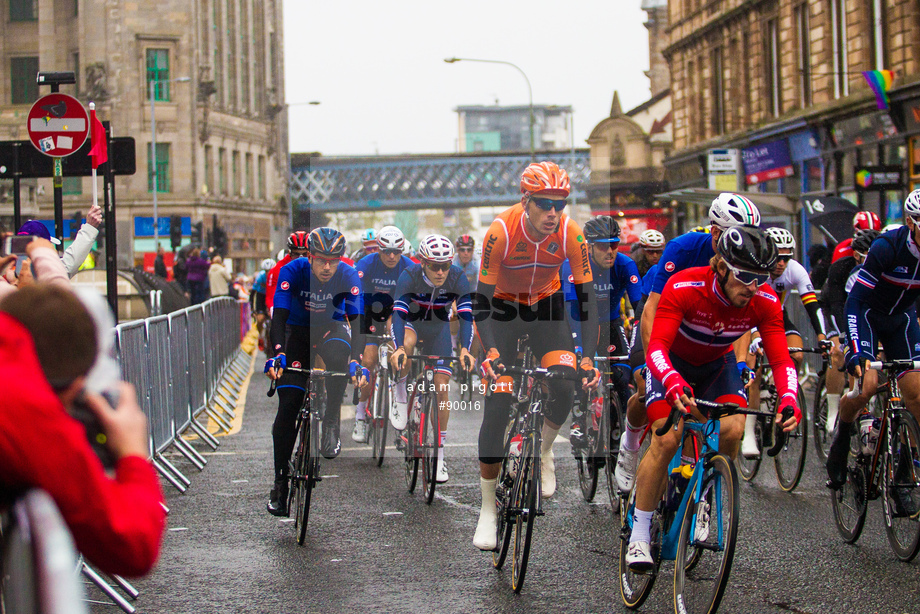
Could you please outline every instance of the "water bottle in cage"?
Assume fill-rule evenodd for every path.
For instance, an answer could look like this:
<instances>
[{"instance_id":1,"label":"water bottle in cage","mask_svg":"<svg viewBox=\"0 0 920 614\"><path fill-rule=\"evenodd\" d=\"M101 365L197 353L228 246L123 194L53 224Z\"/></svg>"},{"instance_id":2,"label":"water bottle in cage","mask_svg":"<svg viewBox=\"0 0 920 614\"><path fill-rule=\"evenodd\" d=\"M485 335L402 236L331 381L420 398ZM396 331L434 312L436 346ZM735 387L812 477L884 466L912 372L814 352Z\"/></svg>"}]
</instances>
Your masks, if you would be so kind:
<instances>
[{"instance_id":1,"label":"water bottle in cage","mask_svg":"<svg viewBox=\"0 0 920 614\"><path fill-rule=\"evenodd\" d=\"M859 419L860 445L861 452L866 455L870 455L874 453L879 431L880 421L867 412L861 415Z\"/></svg>"},{"instance_id":2,"label":"water bottle in cage","mask_svg":"<svg viewBox=\"0 0 920 614\"><path fill-rule=\"evenodd\" d=\"M592 400L591 409L591 429L597 431L602 418L603 408L603 397L597 396Z\"/></svg>"},{"instance_id":3,"label":"water bottle in cage","mask_svg":"<svg viewBox=\"0 0 920 614\"><path fill-rule=\"evenodd\" d=\"M509 449L509 472L512 477L516 477L520 464L523 438L521 434L518 434L511 439Z\"/></svg>"}]
</instances>

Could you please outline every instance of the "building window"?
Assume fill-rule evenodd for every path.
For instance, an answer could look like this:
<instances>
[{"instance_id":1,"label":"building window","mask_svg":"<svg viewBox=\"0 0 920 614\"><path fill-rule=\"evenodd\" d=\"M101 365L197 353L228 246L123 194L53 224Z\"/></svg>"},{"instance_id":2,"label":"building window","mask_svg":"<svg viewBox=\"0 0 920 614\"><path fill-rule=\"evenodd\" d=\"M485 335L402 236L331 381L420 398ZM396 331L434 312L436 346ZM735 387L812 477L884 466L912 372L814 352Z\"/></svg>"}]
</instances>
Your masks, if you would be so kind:
<instances>
[{"instance_id":1,"label":"building window","mask_svg":"<svg viewBox=\"0 0 920 614\"><path fill-rule=\"evenodd\" d=\"M204 192L209 193L214 190L213 175L213 147L207 144L204 148Z\"/></svg>"},{"instance_id":2,"label":"building window","mask_svg":"<svg viewBox=\"0 0 920 614\"><path fill-rule=\"evenodd\" d=\"M249 26L250 22L249 9L249 2L243 1L240 7L240 22L241 26L240 37L240 71L241 95L240 110L244 112L251 110L250 64L250 47Z\"/></svg>"},{"instance_id":3,"label":"building window","mask_svg":"<svg viewBox=\"0 0 920 614\"><path fill-rule=\"evenodd\" d=\"M882 70L886 68L887 59L885 17L885 8L883 0L870 0L870 15L871 19L870 24L871 29L872 53L873 62L875 70Z\"/></svg>"},{"instance_id":4,"label":"building window","mask_svg":"<svg viewBox=\"0 0 920 614\"><path fill-rule=\"evenodd\" d=\"M232 151L232 175L233 191L232 195L235 197L241 196L241 180L242 182L240 163L240 151Z\"/></svg>"},{"instance_id":5,"label":"building window","mask_svg":"<svg viewBox=\"0 0 920 614\"><path fill-rule=\"evenodd\" d=\"M153 88L155 101L169 101L169 54L167 49L146 49L146 69L147 91L146 99L150 100L151 83Z\"/></svg>"},{"instance_id":6,"label":"building window","mask_svg":"<svg viewBox=\"0 0 920 614\"><path fill-rule=\"evenodd\" d=\"M711 63L712 121L712 127L715 135L719 135L725 133L725 124L724 101L725 100L723 66L722 47L715 47L711 53L712 59Z\"/></svg>"},{"instance_id":7,"label":"building window","mask_svg":"<svg viewBox=\"0 0 920 614\"><path fill-rule=\"evenodd\" d=\"M39 68L39 57L15 57L10 59L11 73L10 71L11 84L11 104L32 104L38 97L38 86L36 82L36 78Z\"/></svg>"},{"instance_id":8,"label":"building window","mask_svg":"<svg viewBox=\"0 0 920 614\"><path fill-rule=\"evenodd\" d=\"M811 60L810 56L811 48L809 38L810 26L808 12L808 5L803 3L795 7L795 15L796 37L798 49L798 71L799 99L801 108L805 108L811 105L812 100L811 77Z\"/></svg>"},{"instance_id":9,"label":"building window","mask_svg":"<svg viewBox=\"0 0 920 614\"><path fill-rule=\"evenodd\" d=\"M693 143L697 141L698 137L696 129L696 114L699 110L697 105L698 89L696 81L697 77L693 60L688 60L686 64L686 69L685 80L689 85L689 94L685 93L686 113L688 128L689 143Z\"/></svg>"},{"instance_id":10,"label":"building window","mask_svg":"<svg viewBox=\"0 0 920 614\"><path fill-rule=\"evenodd\" d=\"M846 0L830 0L830 6L833 60L834 86L834 98L846 97L849 93L848 70L848 63L847 59L848 51L846 28Z\"/></svg>"},{"instance_id":11,"label":"building window","mask_svg":"<svg viewBox=\"0 0 920 614\"><path fill-rule=\"evenodd\" d=\"M222 6L223 2L219 0L215 0L212 5L213 9L213 37L214 41L213 58L213 70L214 82L217 89L217 104L222 107L226 104L226 85L224 82L224 68L223 45L224 38L223 31L223 17Z\"/></svg>"},{"instance_id":12,"label":"building window","mask_svg":"<svg viewBox=\"0 0 920 614\"><path fill-rule=\"evenodd\" d=\"M227 150L224 148L219 148L218 153L218 171L219 193L222 195L227 195L228 188L227 185Z\"/></svg>"},{"instance_id":13,"label":"building window","mask_svg":"<svg viewBox=\"0 0 920 614\"><path fill-rule=\"evenodd\" d=\"M767 88L768 112L777 118L781 113L781 88L779 34L777 19L773 18L765 22L765 81Z\"/></svg>"},{"instance_id":14,"label":"building window","mask_svg":"<svg viewBox=\"0 0 920 614\"><path fill-rule=\"evenodd\" d=\"M37 20L37 0L10 0L9 11L10 21L14 22L31 21Z\"/></svg>"},{"instance_id":15,"label":"building window","mask_svg":"<svg viewBox=\"0 0 920 614\"><path fill-rule=\"evenodd\" d=\"M250 198L254 195L253 187L253 157L251 153L246 153L245 160L245 195Z\"/></svg>"},{"instance_id":16,"label":"building window","mask_svg":"<svg viewBox=\"0 0 920 614\"><path fill-rule=\"evenodd\" d=\"M227 27L227 46L226 53L228 97L227 104L230 109L236 109L238 105L239 84L237 74L237 43L236 14L235 9L237 3L232 1L227 3L226 7Z\"/></svg>"},{"instance_id":17,"label":"building window","mask_svg":"<svg viewBox=\"0 0 920 614\"><path fill-rule=\"evenodd\" d=\"M161 193L170 192L169 175L169 169L170 147L169 143L157 143L156 148L155 165L151 144L148 144L148 192L154 192L154 177L156 181L156 192Z\"/></svg>"},{"instance_id":18,"label":"building window","mask_svg":"<svg viewBox=\"0 0 920 614\"><path fill-rule=\"evenodd\" d=\"M82 186L82 177L64 177L62 191L63 195L79 195L83 193Z\"/></svg>"},{"instance_id":19,"label":"building window","mask_svg":"<svg viewBox=\"0 0 920 614\"><path fill-rule=\"evenodd\" d=\"M258 156L258 181L259 199L266 199L266 163L265 156Z\"/></svg>"},{"instance_id":20,"label":"building window","mask_svg":"<svg viewBox=\"0 0 920 614\"><path fill-rule=\"evenodd\" d=\"M704 105L704 97L703 90L705 86L702 76L702 74L698 74L694 74L694 91L697 92L697 99L694 107L697 113L697 136L700 141L706 139L706 121ZM705 56L701 54L697 59L696 64L700 73L702 73L705 65Z\"/></svg>"}]
</instances>

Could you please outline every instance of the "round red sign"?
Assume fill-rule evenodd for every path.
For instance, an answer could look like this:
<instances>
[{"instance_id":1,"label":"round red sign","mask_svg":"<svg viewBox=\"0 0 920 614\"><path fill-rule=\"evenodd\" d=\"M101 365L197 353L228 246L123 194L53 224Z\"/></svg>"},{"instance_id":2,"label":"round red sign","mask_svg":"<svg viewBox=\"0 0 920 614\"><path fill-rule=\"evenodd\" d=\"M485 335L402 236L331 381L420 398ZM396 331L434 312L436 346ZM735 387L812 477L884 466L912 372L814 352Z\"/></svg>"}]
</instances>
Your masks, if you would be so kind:
<instances>
[{"instance_id":1,"label":"round red sign","mask_svg":"<svg viewBox=\"0 0 920 614\"><path fill-rule=\"evenodd\" d=\"M88 113L80 102L74 97L59 93L53 93L42 97L34 103L30 110L27 121L28 134L33 145L41 152L53 157L63 157L71 155L81 148L89 133L90 125Z\"/></svg>"}]
</instances>

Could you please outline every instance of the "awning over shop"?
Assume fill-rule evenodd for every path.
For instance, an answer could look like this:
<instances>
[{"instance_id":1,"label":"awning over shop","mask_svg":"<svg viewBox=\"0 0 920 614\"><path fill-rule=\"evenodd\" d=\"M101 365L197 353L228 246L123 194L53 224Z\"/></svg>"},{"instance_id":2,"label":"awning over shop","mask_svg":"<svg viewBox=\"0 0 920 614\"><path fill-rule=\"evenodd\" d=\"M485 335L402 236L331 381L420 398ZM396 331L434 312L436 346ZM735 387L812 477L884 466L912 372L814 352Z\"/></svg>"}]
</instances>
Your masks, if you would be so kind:
<instances>
[{"instance_id":1,"label":"awning over shop","mask_svg":"<svg viewBox=\"0 0 920 614\"><path fill-rule=\"evenodd\" d=\"M709 206L712 202L721 192L717 190L702 188L686 188L655 195L655 198L661 201L675 201ZM800 207L799 203L791 197L784 194L751 192L738 192L759 206L767 206L791 215L797 213Z\"/></svg>"}]
</instances>

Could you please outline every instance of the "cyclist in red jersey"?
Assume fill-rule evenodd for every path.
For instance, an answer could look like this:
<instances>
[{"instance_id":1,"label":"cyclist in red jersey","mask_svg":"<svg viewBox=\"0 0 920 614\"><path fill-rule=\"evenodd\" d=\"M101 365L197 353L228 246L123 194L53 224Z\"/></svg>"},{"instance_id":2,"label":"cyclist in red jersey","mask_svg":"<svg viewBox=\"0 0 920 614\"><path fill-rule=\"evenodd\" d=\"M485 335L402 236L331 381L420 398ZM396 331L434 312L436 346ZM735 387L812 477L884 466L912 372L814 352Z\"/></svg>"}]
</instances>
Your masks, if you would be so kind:
<instances>
[{"instance_id":1,"label":"cyclist in red jersey","mask_svg":"<svg viewBox=\"0 0 920 614\"><path fill-rule=\"evenodd\" d=\"M294 259L301 257L306 256L308 252L308 238L309 234L305 231L295 231L289 236L287 246L287 255L276 263L268 272L266 276L266 293L265 297L266 305L266 309L270 317L272 312L274 296L280 272L283 267Z\"/></svg>"},{"instance_id":2,"label":"cyclist in red jersey","mask_svg":"<svg viewBox=\"0 0 920 614\"><path fill-rule=\"evenodd\" d=\"M864 211L859 211L853 218L854 235L861 230L873 230L877 231L881 230L881 224L879 216L872 212ZM851 257L854 255L852 245L853 238L849 238L840 242L835 248L832 255L832 263L846 257Z\"/></svg>"},{"instance_id":3,"label":"cyclist in red jersey","mask_svg":"<svg viewBox=\"0 0 920 614\"><path fill-rule=\"evenodd\" d=\"M646 381L646 403L653 436L649 450L641 460L636 478L635 515L626 561L634 572L646 572L654 565L650 550L650 524L652 515L664 491L668 463L677 451L684 423L679 422L662 437L654 431L663 426L672 406L702 419L693 396L716 402L732 402L747 406L744 389L731 344L755 326L760 330L764 349L773 369L780 398L777 420L787 432L794 428L801 416L796 400L797 374L787 348L782 312L777 295L766 283L777 259L777 250L772 240L757 228L735 227L723 232L709 266L688 269L672 276L661 295L647 351L649 375ZM731 458L736 457L744 426L744 415L723 417L720 428L720 451ZM787 407L793 409L794 416L783 422L782 414Z\"/></svg>"}]
</instances>

